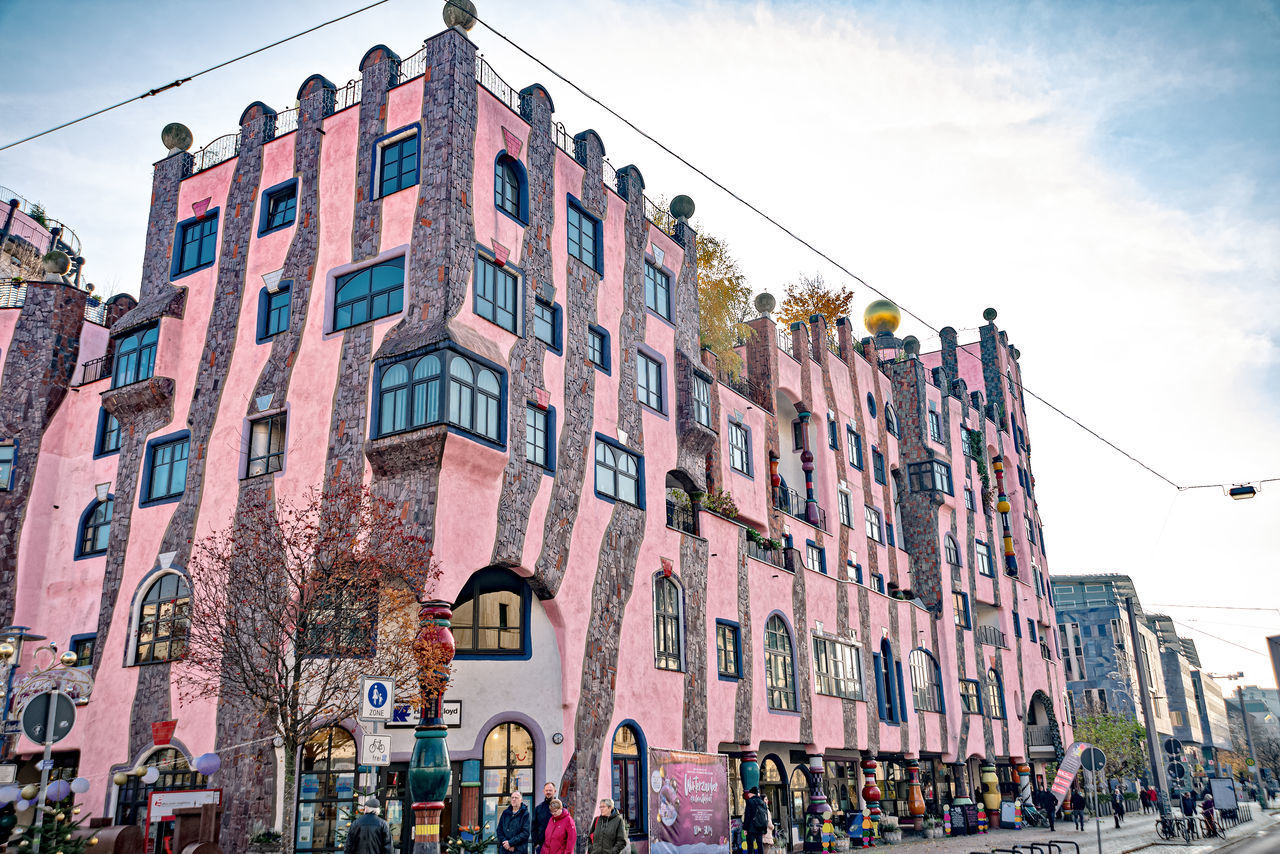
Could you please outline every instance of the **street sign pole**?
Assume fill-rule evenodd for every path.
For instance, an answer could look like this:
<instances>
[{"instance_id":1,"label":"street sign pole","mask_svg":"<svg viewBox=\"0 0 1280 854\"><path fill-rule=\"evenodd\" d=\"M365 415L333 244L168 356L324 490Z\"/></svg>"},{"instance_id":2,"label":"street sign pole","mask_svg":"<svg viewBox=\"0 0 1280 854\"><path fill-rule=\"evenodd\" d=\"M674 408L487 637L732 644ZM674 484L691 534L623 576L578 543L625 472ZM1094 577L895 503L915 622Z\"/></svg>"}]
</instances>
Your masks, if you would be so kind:
<instances>
[{"instance_id":1,"label":"street sign pole","mask_svg":"<svg viewBox=\"0 0 1280 854\"><path fill-rule=\"evenodd\" d=\"M46 714L43 757L40 787L36 802L32 851L40 852L41 834L43 823L42 809L44 804L49 781L50 769L52 764L51 750L54 739L54 728L57 705L58 694L51 691L48 695L48 706Z\"/></svg>"},{"instance_id":2,"label":"street sign pole","mask_svg":"<svg viewBox=\"0 0 1280 854\"><path fill-rule=\"evenodd\" d=\"M1158 735L1155 728L1155 718L1142 655L1134 604L1132 597L1126 597L1126 606L1130 624L1131 652L1138 678L1139 689L1146 726L1146 737L1149 761L1157 790L1157 805L1161 818L1167 817L1171 811L1163 765L1159 762Z\"/></svg>"},{"instance_id":3,"label":"street sign pole","mask_svg":"<svg viewBox=\"0 0 1280 854\"><path fill-rule=\"evenodd\" d=\"M1095 816L1095 826L1097 838L1098 854L1102 854L1102 844L1100 818L1098 806L1098 787L1099 771L1092 772L1093 778L1093 804Z\"/></svg>"}]
</instances>

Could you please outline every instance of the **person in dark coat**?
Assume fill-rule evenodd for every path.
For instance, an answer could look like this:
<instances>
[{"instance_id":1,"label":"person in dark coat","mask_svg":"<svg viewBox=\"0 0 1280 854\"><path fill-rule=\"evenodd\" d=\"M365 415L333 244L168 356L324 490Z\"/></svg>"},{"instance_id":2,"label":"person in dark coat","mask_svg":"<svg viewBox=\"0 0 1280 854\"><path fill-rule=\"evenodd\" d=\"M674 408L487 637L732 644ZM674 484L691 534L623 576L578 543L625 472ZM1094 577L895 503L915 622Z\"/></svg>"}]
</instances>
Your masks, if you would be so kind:
<instances>
[{"instance_id":1,"label":"person in dark coat","mask_svg":"<svg viewBox=\"0 0 1280 854\"><path fill-rule=\"evenodd\" d=\"M615 811L613 799L605 798L600 801L599 813L591 825L588 850L589 854L620 854L628 848L629 842L626 821Z\"/></svg>"},{"instance_id":2,"label":"person in dark coat","mask_svg":"<svg viewBox=\"0 0 1280 854\"><path fill-rule=\"evenodd\" d=\"M1125 800L1121 788L1117 785L1113 790L1111 800L1113 812L1113 816L1116 828L1120 828L1123 819L1125 814Z\"/></svg>"},{"instance_id":3,"label":"person in dark coat","mask_svg":"<svg viewBox=\"0 0 1280 854\"><path fill-rule=\"evenodd\" d=\"M545 843L545 833L552 816L551 803L556 795L556 785L549 781L544 784L544 801L536 806L533 812L532 823L532 835L531 839L534 854L539 854Z\"/></svg>"},{"instance_id":4,"label":"person in dark coat","mask_svg":"<svg viewBox=\"0 0 1280 854\"><path fill-rule=\"evenodd\" d=\"M769 829L770 819L767 806L760 795L759 787L753 787L748 791L743 818L743 828L746 838L747 844L746 848L747 854L762 854L762 837Z\"/></svg>"},{"instance_id":5,"label":"person in dark coat","mask_svg":"<svg viewBox=\"0 0 1280 854\"><path fill-rule=\"evenodd\" d=\"M392 837L388 823L379 817L380 804L377 798L370 796L365 802L362 815L352 823L348 829L344 850L345 854L392 854Z\"/></svg>"},{"instance_id":6,"label":"person in dark coat","mask_svg":"<svg viewBox=\"0 0 1280 854\"><path fill-rule=\"evenodd\" d=\"M1180 800L1180 808L1184 815L1188 817L1193 817L1196 813L1196 800L1194 794L1189 790L1184 790Z\"/></svg>"},{"instance_id":7,"label":"person in dark coat","mask_svg":"<svg viewBox=\"0 0 1280 854\"><path fill-rule=\"evenodd\" d=\"M1086 801L1082 790L1078 788L1073 788L1070 797L1070 804L1074 823L1077 830L1084 830Z\"/></svg>"},{"instance_id":8,"label":"person in dark coat","mask_svg":"<svg viewBox=\"0 0 1280 854\"><path fill-rule=\"evenodd\" d=\"M1140 791L1140 800L1144 815L1151 812L1152 807L1149 789L1144 787Z\"/></svg>"},{"instance_id":9,"label":"person in dark coat","mask_svg":"<svg viewBox=\"0 0 1280 854\"><path fill-rule=\"evenodd\" d=\"M531 817L529 809L523 802L522 794L518 790L510 792L509 805L500 816L495 837L501 851L507 854L527 854L531 833Z\"/></svg>"},{"instance_id":10,"label":"person in dark coat","mask_svg":"<svg viewBox=\"0 0 1280 854\"><path fill-rule=\"evenodd\" d=\"M1051 791L1044 789L1039 789L1033 793L1033 803L1048 819L1050 832L1055 830L1055 814L1057 810L1057 800Z\"/></svg>"}]
</instances>

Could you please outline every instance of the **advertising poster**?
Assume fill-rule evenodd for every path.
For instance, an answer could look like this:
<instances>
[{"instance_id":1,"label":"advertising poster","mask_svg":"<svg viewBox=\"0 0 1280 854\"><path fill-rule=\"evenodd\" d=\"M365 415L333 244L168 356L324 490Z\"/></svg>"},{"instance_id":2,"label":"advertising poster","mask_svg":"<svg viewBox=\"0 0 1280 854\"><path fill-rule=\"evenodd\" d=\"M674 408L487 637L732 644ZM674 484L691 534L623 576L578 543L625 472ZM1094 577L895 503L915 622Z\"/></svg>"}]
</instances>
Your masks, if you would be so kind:
<instances>
[{"instance_id":1,"label":"advertising poster","mask_svg":"<svg viewBox=\"0 0 1280 854\"><path fill-rule=\"evenodd\" d=\"M1071 788L1076 775L1080 768L1082 754L1091 745L1083 742L1074 742L1065 752L1051 789L1051 793L1055 796L1060 807Z\"/></svg>"},{"instance_id":2,"label":"advertising poster","mask_svg":"<svg viewBox=\"0 0 1280 854\"><path fill-rule=\"evenodd\" d=\"M729 854L729 807L728 762L727 756L657 748L648 748L649 787L649 831L651 854Z\"/></svg>"}]
</instances>

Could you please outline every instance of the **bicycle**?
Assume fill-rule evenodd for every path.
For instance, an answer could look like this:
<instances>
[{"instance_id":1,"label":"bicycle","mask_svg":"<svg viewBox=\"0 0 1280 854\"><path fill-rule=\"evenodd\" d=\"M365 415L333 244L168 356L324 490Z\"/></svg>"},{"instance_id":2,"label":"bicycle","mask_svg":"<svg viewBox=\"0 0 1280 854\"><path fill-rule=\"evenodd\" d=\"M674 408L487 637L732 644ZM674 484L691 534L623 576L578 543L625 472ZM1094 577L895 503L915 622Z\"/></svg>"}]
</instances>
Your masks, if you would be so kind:
<instances>
[{"instance_id":1,"label":"bicycle","mask_svg":"<svg viewBox=\"0 0 1280 854\"><path fill-rule=\"evenodd\" d=\"M1204 829L1203 835L1205 838L1216 837L1223 839L1227 839L1227 834L1223 821L1217 820L1211 815L1201 819Z\"/></svg>"}]
</instances>

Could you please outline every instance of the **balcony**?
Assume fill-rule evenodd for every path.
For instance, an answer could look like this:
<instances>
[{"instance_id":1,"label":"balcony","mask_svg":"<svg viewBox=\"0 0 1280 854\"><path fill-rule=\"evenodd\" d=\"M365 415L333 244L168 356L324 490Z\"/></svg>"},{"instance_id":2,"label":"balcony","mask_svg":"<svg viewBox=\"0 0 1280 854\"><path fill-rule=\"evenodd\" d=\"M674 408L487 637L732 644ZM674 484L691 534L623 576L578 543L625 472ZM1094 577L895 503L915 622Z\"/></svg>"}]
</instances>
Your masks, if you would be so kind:
<instances>
[{"instance_id":1,"label":"balcony","mask_svg":"<svg viewBox=\"0 0 1280 854\"><path fill-rule=\"evenodd\" d=\"M779 325L776 329L776 336L778 348L794 359L798 358L793 351L793 338L791 330L785 325Z\"/></svg>"},{"instance_id":2,"label":"balcony","mask_svg":"<svg viewBox=\"0 0 1280 854\"><path fill-rule=\"evenodd\" d=\"M1005 633L994 626L986 625L980 625L975 630L975 635L978 643L989 645L994 647L1007 649L1008 646Z\"/></svg>"},{"instance_id":3,"label":"balcony","mask_svg":"<svg viewBox=\"0 0 1280 854\"><path fill-rule=\"evenodd\" d=\"M795 490L788 487L777 487L773 490L775 508L789 515L828 531L825 512L816 502L812 506L812 519L809 514L810 510L807 500L798 494Z\"/></svg>"},{"instance_id":4,"label":"balcony","mask_svg":"<svg viewBox=\"0 0 1280 854\"><path fill-rule=\"evenodd\" d=\"M697 535L696 515L692 507L688 504L666 498L666 526L692 535Z\"/></svg>"},{"instance_id":5,"label":"balcony","mask_svg":"<svg viewBox=\"0 0 1280 854\"><path fill-rule=\"evenodd\" d=\"M113 366L111 360L106 356L83 362L83 368L79 385L85 385L111 376Z\"/></svg>"},{"instance_id":6,"label":"balcony","mask_svg":"<svg viewBox=\"0 0 1280 854\"><path fill-rule=\"evenodd\" d=\"M784 548L766 548L760 543L748 538L746 552L748 556L781 569L788 570Z\"/></svg>"},{"instance_id":7,"label":"balcony","mask_svg":"<svg viewBox=\"0 0 1280 854\"><path fill-rule=\"evenodd\" d=\"M1030 725L1025 727L1027 735L1027 742L1030 747L1054 747L1055 727L1051 725Z\"/></svg>"}]
</instances>

